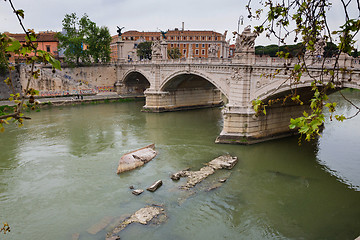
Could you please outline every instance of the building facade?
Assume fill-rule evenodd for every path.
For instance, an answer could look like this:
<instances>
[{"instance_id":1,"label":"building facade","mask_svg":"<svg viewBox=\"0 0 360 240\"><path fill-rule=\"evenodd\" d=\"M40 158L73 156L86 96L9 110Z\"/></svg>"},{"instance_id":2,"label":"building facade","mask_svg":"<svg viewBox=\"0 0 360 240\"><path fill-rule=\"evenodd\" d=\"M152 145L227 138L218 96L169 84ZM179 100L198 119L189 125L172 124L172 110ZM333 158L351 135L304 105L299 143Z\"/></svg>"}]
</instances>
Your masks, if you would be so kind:
<instances>
[{"instance_id":1,"label":"building facade","mask_svg":"<svg viewBox=\"0 0 360 240\"><path fill-rule=\"evenodd\" d=\"M50 53L57 59L59 59L59 54L58 49L59 41L56 36L57 32L48 31L38 32L36 42L34 42L38 44L38 50L42 50ZM25 39L26 35L25 33L19 34L5 32L6 36L12 37L18 40L21 44L25 43ZM23 57L14 55L16 56L11 56L9 60L14 63L22 62L24 61ZM34 55L33 51L31 54L30 52L30 56Z\"/></svg>"},{"instance_id":2,"label":"building facade","mask_svg":"<svg viewBox=\"0 0 360 240\"><path fill-rule=\"evenodd\" d=\"M215 48L217 52L215 56L213 55L210 57L222 58L228 58L229 50L229 45L226 41L227 30L224 34L212 31L206 31L184 30L174 29L176 30L168 30L165 35L166 37L167 49L179 49L182 58L210 58L209 51L211 48ZM122 58L128 59L138 60L136 53L137 46L140 42L162 40L163 37L161 32L150 32L128 31L123 33L121 37L123 42L124 42L122 52ZM119 40L119 36L113 36L113 40L111 44L111 48L112 52L111 56L113 61L116 61L118 53L117 44Z\"/></svg>"}]
</instances>

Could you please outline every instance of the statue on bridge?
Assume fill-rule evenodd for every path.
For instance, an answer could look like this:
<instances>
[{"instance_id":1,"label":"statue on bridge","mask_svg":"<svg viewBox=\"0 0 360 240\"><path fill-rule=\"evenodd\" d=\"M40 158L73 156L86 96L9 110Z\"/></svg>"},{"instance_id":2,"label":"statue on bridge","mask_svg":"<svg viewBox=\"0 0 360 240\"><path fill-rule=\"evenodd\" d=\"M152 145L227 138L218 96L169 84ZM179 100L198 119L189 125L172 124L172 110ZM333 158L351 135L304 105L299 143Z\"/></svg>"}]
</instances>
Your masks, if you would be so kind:
<instances>
[{"instance_id":1,"label":"statue on bridge","mask_svg":"<svg viewBox=\"0 0 360 240\"><path fill-rule=\"evenodd\" d=\"M126 28L125 27L119 28L121 27L117 26L117 30L118 28L117 32L119 37L123 36L122 35L122 31L121 33L122 29Z\"/></svg>"},{"instance_id":2,"label":"statue on bridge","mask_svg":"<svg viewBox=\"0 0 360 240\"><path fill-rule=\"evenodd\" d=\"M159 29L161 33L162 39L163 40L167 39L166 38L167 30L166 32Z\"/></svg>"},{"instance_id":3,"label":"statue on bridge","mask_svg":"<svg viewBox=\"0 0 360 240\"><path fill-rule=\"evenodd\" d=\"M217 55L219 50L219 46L217 44L213 43L209 46L208 51L208 57L211 58L217 58Z\"/></svg>"},{"instance_id":4,"label":"statue on bridge","mask_svg":"<svg viewBox=\"0 0 360 240\"><path fill-rule=\"evenodd\" d=\"M239 63L248 64L254 64L255 62L255 39L257 38L258 34L253 32L251 32L251 26L247 26L241 34L234 32L235 36L236 36L235 49L235 53L234 60Z\"/></svg>"},{"instance_id":5,"label":"statue on bridge","mask_svg":"<svg viewBox=\"0 0 360 240\"><path fill-rule=\"evenodd\" d=\"M162 57L161 48L161 44L159 40L154 40L156 41L153 41L151 46L152 50L152 59L161 59Z\"/></svg>"},{"instance_id":6,"label":"statue on bridge","mask_svg":"<svg viewBox=\"0 0 360 240\"><path fill-rule=\"evenodd\" d=\"M257 38L258 34L254 33L251 32L251 25L247 26L241 34L234 32L237 36L235 46L235 52L237 53L246 52L251 52L255 51L255 47L254 49L255 43L255 39Z\"/></svg>"},{"instance_id":7,"label":"statue on bridge","mask_svg":"<svg viewBox=\"0 0 360 240\"><path fill-rule=\"evenodd\" d=\"M324 48L326 45L326 43L323 38L317 38L315 43L314 45L314 49L312 50L307 49L305 53L305 56L310 56L315 57L319 59L321 59L323 56L325 51Z\"/></svg>"}]
</instances>

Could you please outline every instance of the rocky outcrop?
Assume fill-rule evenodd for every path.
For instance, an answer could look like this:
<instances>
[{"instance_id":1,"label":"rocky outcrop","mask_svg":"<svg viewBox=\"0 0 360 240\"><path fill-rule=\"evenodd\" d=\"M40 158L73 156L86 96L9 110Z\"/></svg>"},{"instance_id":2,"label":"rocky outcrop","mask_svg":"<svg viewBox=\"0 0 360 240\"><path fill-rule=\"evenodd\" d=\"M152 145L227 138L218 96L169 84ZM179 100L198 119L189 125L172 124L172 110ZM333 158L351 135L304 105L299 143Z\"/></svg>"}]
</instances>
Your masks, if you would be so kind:
<instances>
[{"instance_id":1,"label":"rocky outcrop","mask_svg":"<svg viewBox=\"0 0 360 240\"><path fill-rule=\"evenodd\" d=\"M221 169L232 169L237 162L238 161L237 157L233 157L229 155L224 155L210 161L206 166L202 168L198 171L194 171L184 170L178 172L172 175L171 178L173 180L178 180L182 177L187 177L187 181L185 185L181 186L181 188L185 189L189 189L193 187L202 181L210 175L212 175L216 170Z\"/></svg>"},{"instance_id":2,"label":"rocky outcrop","mask_svg":"<svg viewBox=\"0 0 360 240\"><path fill-rule=\"evenodd\" d=\"M165 211L162 207L158 206L146 206L148 207L141 208L128 218L123 221L116 227L110 232L107 234L106 239L107 240L117 239L118 238L117 234L128 226L129 224L134 223L139 223L145 225L149 223L155 218L157 217L166 216ZM158 220L157 224L161 223Z\"/></svg>"},{"instance_id":3,"label":"rocky outcrop","mask_svg":"<svg viewBox=\"0 0 360 240\"><path fill-rule=\"evenodd\" d=\"M11 88L3 81L6 79L10 76L9 73L0 72L0 100L4 99L8 99L13 92L12 93ZM19 66L17 66L14 71L11 72L11 78L15 93L20 93L22 90L22 88L20 80Z\"/></svg>"},{"instance_id":4,"label":"rocky outcrop","mask_svg":"<svg viewBox=\"0 0 360 240\"><path fill-rule=\"evenodd\" d=\"M141 166L150 161L157 155L157 151L155 151L155 144L152 144L145 147L128 153L122 156L119 162L118 168L117 170L117 174L119 174L123 172L129 171Z\"/></svg>"}]
</instances>

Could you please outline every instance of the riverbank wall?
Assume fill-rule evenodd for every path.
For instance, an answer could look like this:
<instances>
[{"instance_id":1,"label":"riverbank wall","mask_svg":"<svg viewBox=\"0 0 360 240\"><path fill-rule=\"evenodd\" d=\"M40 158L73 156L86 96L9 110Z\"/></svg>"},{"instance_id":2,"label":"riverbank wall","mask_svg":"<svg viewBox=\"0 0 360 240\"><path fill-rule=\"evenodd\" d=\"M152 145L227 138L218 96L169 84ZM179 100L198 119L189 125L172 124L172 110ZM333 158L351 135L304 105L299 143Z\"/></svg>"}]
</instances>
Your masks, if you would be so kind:
<instances>
[{"instance_id":1,"label":"riverbank wall","mask_svg":"<svg viewBox=\"0 0 360 240\"><path fill-rule=\"evenodd\" d=\"M99 103L121 102L138 101L144 101L145 97L140 95L136 96L121 96L114 93L110 93L106 94L89 95L81 96L73 96L53 97L37 98L36 101L38 102L37 107L44 108L51 106L64 106L84 104ZM12 102L7 100L2 100L4 101L0 101L0 106L7 106L5 105L11 106L16 105Z\"/></svg>"},{"instance_id":2,"label":"riverbank wall","mask_svg":"<svg viewBox=\"0 0 360 240\"><path fill-rule=\"evenodd\" d=\"M114 93L115 89L114 85L117 80L115 65L109 64L93 64L88 66L72 67L65 65L62 66L62 70L53 70L51 66L45 65L36 65L34 69L35 71L39 71L39 79L31 79L29 87L39 91L39 97L75 96L78 95L91 95L101 93ZM15 91L20 92L25 88L30 77L30 66L22 65L17 65L15 70L12 74L13 85L16 86ZM4 81L9 75L4 74L0 76L0 99L8 99L11 91Z\"/></svg>"}]
</instances>

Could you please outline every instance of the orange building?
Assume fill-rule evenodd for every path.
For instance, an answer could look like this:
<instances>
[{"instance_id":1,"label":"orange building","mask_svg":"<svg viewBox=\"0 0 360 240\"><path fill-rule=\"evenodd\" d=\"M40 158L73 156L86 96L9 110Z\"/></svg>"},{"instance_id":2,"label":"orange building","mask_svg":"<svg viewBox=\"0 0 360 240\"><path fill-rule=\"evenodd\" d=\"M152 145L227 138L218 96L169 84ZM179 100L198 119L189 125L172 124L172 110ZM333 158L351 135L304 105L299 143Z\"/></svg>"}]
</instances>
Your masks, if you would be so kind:
<instances>
[{"instance_id":1,"label":"orange building","mask_svg":"<svg viewBox=\"0 0 360 240\"><path fill-rule=\"evenodd\" d=\"M208 58L208 50L211 44L216 44L219 50L217 54L218 58L228 58L228 44L226 41L226 37L227 31L223 34L218 33L213 31L206 31L182 30L176 29L174 30L168 30L166 34L167 49L171 49L178 48L183 58L193 57L194 58ZM125 49L124 55L134 57L133 53L136 53L136 49L137 45L141 42L148 41L153 41L162 39L162 35L161 32L141 32L132 30L122 33L122 41L126 43L132 43L132 49ZM117 55L117 46L118 36L113 36L113 41L111 45L112 53L112 59L116 59Z\"/></svg>"},{"instance_id":2,"label":"orange building","mask_svg":"<svg viewBox=\"0 0 360 240\"><path fill-rule=\"evenodd\" d=\"M59 42L57 38L56 37L56 32L49 31L45 31L43 32L39 32L37 35L37 39L36 43L38 44L38 50L41 50L46 51L50 53L57 59L59 58L58 48ZM21 34L16 34L5 32L6 36L12 37L18 40L21 44L25 42L25 38L26 34L25 33ZM24 60L22 57L17 56L13 56L10 58L10 62L16 63L21 62ZM30 56L34 56L34 53L31 53Z\"/></svg>"}]
</instances>

